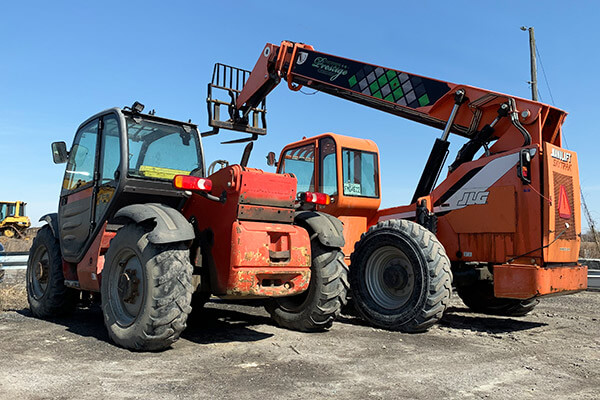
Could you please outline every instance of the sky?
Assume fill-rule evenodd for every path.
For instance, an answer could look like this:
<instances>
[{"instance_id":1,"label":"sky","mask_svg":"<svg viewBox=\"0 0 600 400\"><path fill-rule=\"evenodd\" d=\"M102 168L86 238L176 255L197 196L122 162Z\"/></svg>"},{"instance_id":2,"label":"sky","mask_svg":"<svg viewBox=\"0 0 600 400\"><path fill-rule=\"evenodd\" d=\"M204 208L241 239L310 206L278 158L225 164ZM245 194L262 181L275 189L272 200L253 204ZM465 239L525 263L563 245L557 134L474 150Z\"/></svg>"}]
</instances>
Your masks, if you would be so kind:
<instances>
[{"instance_id":1,"label":"sky","mask_svg":"<svg viewBox=\"0 0 600 400\"><path fill-rule=\"evenodd\" d=\"M141 102L161 116L194 122L207 131L206 89L216 62L252 69L265 44L289 40L307 43L323 52L451 82L476 86L529 99L529 36L518 27L533 25L542 65L538 65L540 99L569 113L563 128L568 149L578 153L582 189L593 218L600 223L599 138L597 96L600 91L598 74L599 2L529 1L433 1L321 2L307 0L302 2L262 1L201 1L3 2L0 23L0 200L22 200L28 203L28 214L35 225L42 214L56 212L64 165L52 164L50 142L64 140L70 145L77 127L88 117L104 109ZM268 134L256 142L248 165L274 171L264 160L269 150L278 153L285 144L324 132L374 139L381 151L382 207L408 204L435 139L441 131L321 93L309 95L290 91L282 84L268 96ZM239 162L244 145L220 145L221 141L241 137L237 132L225 131L203 141L207 164L218 158ZM451 135L450 161L465 141ZM583 217L583 231L588 228Z\"/></svg>"}]
</instances>

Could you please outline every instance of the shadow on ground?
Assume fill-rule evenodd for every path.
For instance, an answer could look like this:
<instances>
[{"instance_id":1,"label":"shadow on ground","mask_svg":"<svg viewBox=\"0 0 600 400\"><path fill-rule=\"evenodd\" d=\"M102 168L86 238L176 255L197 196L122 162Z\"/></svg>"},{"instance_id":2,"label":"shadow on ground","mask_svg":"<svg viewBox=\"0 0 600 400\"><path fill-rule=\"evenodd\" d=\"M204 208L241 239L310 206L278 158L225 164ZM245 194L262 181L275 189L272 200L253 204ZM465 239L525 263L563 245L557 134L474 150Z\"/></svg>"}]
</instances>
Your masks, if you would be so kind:
<instances>
[{"instance_id":1,"label":"shadow on ground","mask_svg":"<svg viewBox=\"0 0 600 400\"><path fill-rule=\"evenodd\" d=\"M231 306L225 303L217 302L209 302L201 310L194 310L188 319L187 329L183 332L182 337L195 343L203 344L235 342L249 342L262 340L273 336L272 334L260 332L252 329L252 326L263 325L273 325L273 321L268 317L239 311L230 309Z\"/></svg>"},{"instance_id":2,"label":"shadow on ground","mask_svg":"<svg viewBox=\"0 0 600 400\"><path fill-rule=\"evenodd\" d=\"M549 325L541 322L533 322L509 317L495 316L491 316L475 313L465 308L453 307L449 307L439 323L440 325L455 329L467 329L472 331L494 333L507 333L532 329Z\"/></svg>"},{"instance_id":3,"label":"shadow on ground","mask_svg":"<svg viewBox=\"0 0 600 400\"><path fill-rule=\"evenodd\" d=\"M547 326L546 323L526 321L509 317L495 316L474 313L467 308L453 307L449 307L440 321L439 325L449 328L463 330L467 329L472 331L492 333L508 333L518 331L522 331ZM356 311L350 308L345 308L344 313L335 321L356 326L370 326L370 324L361 319Z\"/></svg>"},{"instance_id":4,"label":"shadow on ground","mask_svg":"<svg viewBox=\"0 0 600 400\"><path fill-rule=\"evenodd\" d=\"M274 335L260 332L250 328L257 325L272 325L273 323L270 318L250 313L245 313L225 308L228 305L221 305L213 303L208 303L205 307L189 316L186 330L180 336L192 342L202 344L236 342L249 342L263 340ZM88 307L78 307L75 312L67 316L49 319L46 321L65 327L67 331L83 337L92 337L101 341L111 343L103 320L102 310L98 304L93 304ZM19 310L12 310L25 317L35 318L27 307Z\"/></svg>"}]
</instances>

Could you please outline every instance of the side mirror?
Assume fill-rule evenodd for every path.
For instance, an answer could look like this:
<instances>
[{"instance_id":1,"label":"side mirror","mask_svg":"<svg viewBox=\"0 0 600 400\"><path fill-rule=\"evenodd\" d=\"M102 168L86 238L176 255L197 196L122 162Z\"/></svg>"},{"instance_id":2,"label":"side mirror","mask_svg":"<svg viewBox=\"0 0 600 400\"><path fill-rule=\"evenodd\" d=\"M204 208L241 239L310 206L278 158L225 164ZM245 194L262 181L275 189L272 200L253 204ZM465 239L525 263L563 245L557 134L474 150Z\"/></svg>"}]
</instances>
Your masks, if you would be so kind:
<instances>
[{"instance_id":1,"label":"side mirror","mask_svg":"<svg viewBox=\"0 0 600 400\"><path fill-rule=\"evenodd\" d=\"M271 151L271 153L270 151L266 157L267 159L267 165L269 166L273 166L277 167L278 163L277 162L275 153Z\"/></svg>"},{"instance_id":2,"label":"side mirror","mask_svg":"<svg viewBox=\"0 0 600 400\"><path fill-rule=\"evenodd\" d=\"M52 150L53 161L55 164L59 164L67 162L69 153L68 153L65 142L61 141L62 142L54 142L51 144Z\"/></svg>"}]
</instances>

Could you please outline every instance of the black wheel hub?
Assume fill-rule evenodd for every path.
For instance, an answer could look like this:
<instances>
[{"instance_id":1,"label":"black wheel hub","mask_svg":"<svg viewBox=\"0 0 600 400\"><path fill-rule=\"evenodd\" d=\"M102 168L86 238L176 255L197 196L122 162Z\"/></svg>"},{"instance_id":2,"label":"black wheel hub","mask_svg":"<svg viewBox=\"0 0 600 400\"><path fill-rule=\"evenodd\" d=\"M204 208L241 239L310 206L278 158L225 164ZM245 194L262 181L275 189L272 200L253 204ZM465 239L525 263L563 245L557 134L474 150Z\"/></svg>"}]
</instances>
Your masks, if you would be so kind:
<instances>
[{"instance_id":1,"label":"black wheel hub","mask_svg":"<svg viewBox=\"0 0 600 400\"><path fill-rule=\"evenodd\" d=\"M119 276L118 285L118 293L122 300L127 303L134 303L136 298L139 295L138 290L139 280L136 275L136 271L131 269L127 269Z\"/></svg>"},{"instance_id":2,"label":"black wheel hub","mask_svg":"<svg viewBox=\"0 0 600 400\"><path fill-rule=\"evenodd\" d=\"M36 265L35 271L35 277L40 283L45 284L48 282L49 273L48 269L48 265L42 262L43 261L38 261Z\"/></svg>"},{"instance_id":3,"label":"black wheel hub","mask_svg":"<svg viewBox=\"0 0 600 400\"><path fill-rule=\"evenodd\" d=\"M383 280L385 284L390 288L398 290L405 288L408 282L408 275L405 269L398 265L391 265L386 268L383 272Z\"/></svg>"}]
</instances>

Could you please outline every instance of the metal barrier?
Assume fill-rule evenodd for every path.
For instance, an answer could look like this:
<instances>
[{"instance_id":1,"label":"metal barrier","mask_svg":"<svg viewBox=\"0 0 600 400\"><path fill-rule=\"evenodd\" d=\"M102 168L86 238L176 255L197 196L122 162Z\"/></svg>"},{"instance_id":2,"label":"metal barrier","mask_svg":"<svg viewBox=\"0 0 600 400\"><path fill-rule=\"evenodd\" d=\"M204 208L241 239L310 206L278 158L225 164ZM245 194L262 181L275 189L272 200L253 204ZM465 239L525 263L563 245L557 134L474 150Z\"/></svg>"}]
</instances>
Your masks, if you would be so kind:
<instances>
[{"instance_id":1,"label":"metal barrier","mask_svg":"<svg viewBox=\"0 0 600 400\"><path fill-rule=\"evenodd\" d=\"M29 252L0 252L0 265L4 270L17 269L26 269L29 255Z\"/></svg>"},{"instance_id":2,"label":"metal barrier","mask_svg":"<svg viewBox=\"0 0 600 400\"><path fill-rule=\"evenodd\" d=\"M600 270L588 270L588 289L600 289Z\"/></svg>"}]
</instances>

